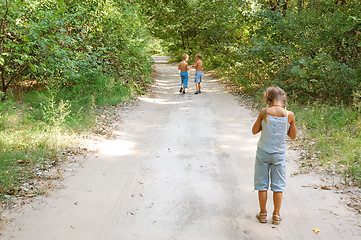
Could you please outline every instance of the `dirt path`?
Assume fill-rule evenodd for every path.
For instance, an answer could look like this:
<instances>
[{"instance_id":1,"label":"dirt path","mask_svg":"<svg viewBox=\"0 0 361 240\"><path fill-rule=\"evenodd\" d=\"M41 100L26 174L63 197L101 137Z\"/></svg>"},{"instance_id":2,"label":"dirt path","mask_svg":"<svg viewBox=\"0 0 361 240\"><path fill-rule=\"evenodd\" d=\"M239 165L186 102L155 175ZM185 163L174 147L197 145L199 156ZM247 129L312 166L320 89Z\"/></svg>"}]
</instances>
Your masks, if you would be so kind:
<instances>
[{"instance_id":1,"label":"dirt path","mask_svg":"<svg viewBox=\"0 0 361 240\"><path fill-rule=\"evenodd\" d=\"M297 157L295 152L289 150L287 188L282 209L283 222L277 228L269 224L260 225L254 215L258 212L257 194L253 189L253 167L258 137L251 134L251 128L255 119L253 114L248 108L239 104L236 97L226 93L223 86L208 76L205 77L202 94L194 96L194 82L190 81L190 91L184 95L179 95L179 78L177 69L174 65L158 63L157 67L161 74L157 77L153 97L140 99L139 105L124 118L124 124L119 127L117 139L101 143L97 156L89 158L75 176L67 178L64 183L66 187L47 198L42 198L26 206L12 223L8 225L1 239L52 240L94 240L104 239L139 240L182 240L297 239L361 239L360 216L353 211L348 210L336 193L304 186L317 184L318 180L310 175L301 175L291 176L297 169L292 161ZM320 231L318 236L311 230L318 227ZM269 203L268 211L272 213L272 207ZM190 79L195 75L192 71Z\"/></svg>"}]
</instances>

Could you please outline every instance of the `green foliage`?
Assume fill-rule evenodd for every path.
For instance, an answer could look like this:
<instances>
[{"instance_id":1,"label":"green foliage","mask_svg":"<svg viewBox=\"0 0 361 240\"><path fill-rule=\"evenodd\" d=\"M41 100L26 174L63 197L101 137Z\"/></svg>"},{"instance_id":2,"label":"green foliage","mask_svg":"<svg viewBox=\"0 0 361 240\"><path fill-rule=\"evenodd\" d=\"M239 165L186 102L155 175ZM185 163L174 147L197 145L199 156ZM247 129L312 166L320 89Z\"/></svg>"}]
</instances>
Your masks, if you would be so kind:
<instances>
[{"instance_id":1,"label":"green foliage","mask_svg":"<svg viewBox=\"0 0 361 240\"><path fill-rule=\"evenodd\" d=\"M148 42L148 33L144 27L144 21L137 7L125 1L98 1L92 0L60 1L56 0L26 1L15 0L17 1L1 1L0 24L3 33L0 37L1 57L0 75L2 79L2 89L3 95L11 84L15 84L25 80L34 80L48 84L55 88L65 88L71 92L74 86L85 84L80 81L86 76L96 76L102 79L106 78L115 80L116 84L122 85L125 83L131 85L135 83L139 85L150 73L150 62L148 54L144 49ZM89 79L86 84L93 84L93 79Z\"/></svg>"},{"instance_id":2,"label":"green foliage","mask_svg":"<svg viewBox=\"0 0 361 240\"><path fill-rule=\"evenodd\" d=\"M26 2L5 0L0 2L0 74L2 97L3 99L5 97L5 93L9 86L14 81L19 81L29 67L29 63L35 60L34 56L31 53L31 47L27 41L26 32L22 25L21 19L24 19L28 17L28 12L26 11Z\"/></svg>"},{"instance_id":3,"label":"green foliage","mask_svg":"<svg viewBox=\"0 0 361 240\"><path fill-rule=\"evenodd\" d=\"M355 91L360 80L358 74L360 49L356 46L359 38L356 33L359 28L348 22L350 12L341 13L339 7L321 2L317 3L313 2L308 8L301 12L289 11L286 18L280 12L267 10L256 12L251 19L252 29L245 44L235 47L238 54L236 62L232 67L234 75L239 75L246 87L261 88L271 85L278 85L289 91L290 95L302 101L321 101L335 103L339 102L350 103L351 99L350 92Z\"/></svg>"},{"instance_id":4,"label":"green foliage","mask_svg":"<svg viewBox=\"0 0 361 240\"><path fill-rule=\"evenodd\" d=\"M46 117L37 121L40 109L34 109L31 104L24 102L20 104L13 99L9 99L0 103L0 159L0 194L11 194L22 195L20 185L33 179L35 179L37 171L52 162L56 163L63 156L59 153L64 149L71 146L76 140L77 136L71 133L68 128L60 125L47 125L47 117L55 123L60 122L55 117L62 117L62 113L55 111L53 116L49 110Z\"/></svg>"},{"instance_id":5,"label":"green foliage","mask_svg":"<svg viewBox=\"0 0 361 240\"><path fill-rule=\"evenodd\" d=\"M43 118L47 124L48 123L51 126L59 127L65 123L66 119L71 112L70 110L71 104L67 101L64 102L62 99L59 103L59 104L56 103L54 97L50 97L47 101L46 104L42 105L43 109Z\"/></svg>"},{"instance_id":6,"label":"green foliage","mask_svg":"<svg viewBox=\"0 0 361 240\"><path fill-rule=\"evenodd\" d=\"M361 77L361 64L360 60L361 48L361 37L359 33L361 28L361 6L358 1L334 1L328 0L316 1L312 0L298 1L235 1L230 0L224 1L189 1L160 1L142 0L146 7L142 10L148 15L151 24L149 26L153 34L167 42L168 48L174 56L178 56L185 52L193 54L199 51L204 54L206 66L210 68L217 68L248 91L261 90L270 85L279 85L300 101L320 101L336 103L352 103L352 97L350 93L358 90Z\"/></svg>"},{"instance_id":7,"label":"green foliage","mask_svg":"<svg viewBox=\"0 0 361 240\"><path fill-rule=\"evenodd\" d=\"M168 52L167 54L166 45L165 47L166 42L161 39L154 37L152 37L146 49L150 54L152 56L167 56Z\"/></svg>"},{"instance_id":8,"label":"green foliage","mask_svg":"<svg viewBox=\"0 0 361 240\"><path fill-rule=\"evenodd\" d=\"M97 107L127 101L143 91L145 84L150 81L151 65L148 49L150 39L149 32L145 27L145 20L137 5L133 1L113 0L106 1L86 0L26 0L0 0L0 96L3 100L0 105L0 195L9 194L21 195L26 194L21 189L21 184L31 182L40 177L36 174L37 170L55 165L66 155L66 151L78 145L78 140L82 134L91 131L96 122Z\"/></svg>"},{"instance_id":9,"label":"green foliage","mask_svg":"<svg viewBox=\"0 0 361 240\"><path fill-rule=\"evenodd\" d=\"M352 106L356 112L361 113L361 90L360 90L353 92L353 101Z\"/></svg>"},{"instance_id":10,"label":"green foliage","mask_svg":"<svg viewBox=\"0 0 361 240\"><path fill-rule=\"evenodd\" d=\"M347 181L354 181L361 185L361 153L358 146L361 144L361 116L360 112L356 112L351 108L343 105L333 106L322 104L313 103L306 106L301 106L298 104L290 104L289 108L296 112L297 123L300 128L304 132L306 139L314 143L304 147L311 153L310 156L317 156L318 161L312 163L316 165L323 165L331 172L344 172Z\"/></svg>"}]
</instances>

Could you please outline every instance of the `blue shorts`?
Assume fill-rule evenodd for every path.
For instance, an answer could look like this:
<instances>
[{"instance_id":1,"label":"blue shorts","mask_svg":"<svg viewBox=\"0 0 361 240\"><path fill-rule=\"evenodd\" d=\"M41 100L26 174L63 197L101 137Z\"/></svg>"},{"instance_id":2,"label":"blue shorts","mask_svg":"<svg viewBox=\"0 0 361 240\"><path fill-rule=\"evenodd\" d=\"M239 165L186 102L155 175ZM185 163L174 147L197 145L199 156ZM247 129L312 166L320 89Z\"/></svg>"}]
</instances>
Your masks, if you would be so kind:
<instances>
[{"instance_id":1,"label":"blue shorts","mask_svg":"<svg viewBox=\"0 0 361 240\"><path fill-rule=\"evenodd\" d=\"M285 153L268 153L258 148L257 150L255 163L254 184L254 189L257 190L264 191L268 190L269 186L269 180L271 180L271 190L275 192L284 192L285 190L286 173L285 160Z\"/></svg>"},{"instance_id":2,"label":"blue shorts","mask_svg":"<svg viewBox=\"0 0 361 240\"><path fill-rule=\"evenodd\" d=\"M199 83L203 81L202 80L203 72L201 71L197 71L195 75L195 83Z\"/></svg>"},{"instance_id":3,"label":"blue shorts","mask_svg":"<svg viewBox=\"0 0 361 240\"><path fill-rule=\"evenodd\" d=\"M185 87L189 86L188 85L188 72L182 72L180 73L181 79L181 84Z\"/></svg>"}]
</instances>

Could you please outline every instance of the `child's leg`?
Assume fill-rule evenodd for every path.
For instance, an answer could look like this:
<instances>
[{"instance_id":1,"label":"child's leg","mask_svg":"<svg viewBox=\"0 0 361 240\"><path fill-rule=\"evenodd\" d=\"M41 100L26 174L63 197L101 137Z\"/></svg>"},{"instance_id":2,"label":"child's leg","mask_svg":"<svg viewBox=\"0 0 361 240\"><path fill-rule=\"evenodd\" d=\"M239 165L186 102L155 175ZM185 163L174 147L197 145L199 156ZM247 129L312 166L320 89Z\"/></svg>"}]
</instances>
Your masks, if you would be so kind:
<instances>
[{"instance_id":1,"label":"child's leg","mask_svg":"<svg viewBox=\"0 0 361 240\"><path fill-rule=\"evenodd\" d=\"M200 81L200 77L199 74L201 73L197 72L196 71L195 78L196 92L197 94L200 90L200 83L199 85Z\"/></svg>"},{"instance_id":2,"label":"child's leg","mask_svg":"<svg viewBox=\"0 0 361 240\"><path fill-rule=\"evenodd\" d=\"M183 90L183 78L182 73L180 74L181 78L181 86L179 92L182 92Z\"/></svg>"},{"instance_id":3,"label":"child's leg","mask_svg":"<svg viewBox=\"0 0 361 240\"><path fill-rule=\"evenodd\" d=\"M199 83L199 87L198 88L200 93L201 91L201 85L203 73L202 71L200 74L200 79L198 85Z\"/></svg>"},{"instance_id":4,"label":"child's leg","mask_svg":"<svg viewBox=\"0 0 361 240\"><path fill-rule=\"evenodd\" d=\"M282 196L283 196L282 192L273 192L273 194L274 210L273 215L277 215L280 216L280 211L282 200ZM274 217L274 220L279 221L279 218Z\"/></svg>"},{"instance_id":5,"label":"child's leg","mask_svg":"<svg viewBox=\"0 0 361 240\"><path fill-rule=\"evenodd\" d=\"M258 192L259 203L260 209L260 213L267 213L266 207L267 197L267 191L269 184L269 161L268 163L269 154L259 149L257 149L255 165L254 184L254 189L259 191ZM263 215L259 217L262 219L266 219L266 215Z\"/></svg>"},{"instance_id":6,"label":"child's leg","mask_svg":"<svg viewBox=\"0 0 361 240\"><path fill-rule=\"evenodd\" d=\"M184 94L188 84L188 74L186 74L185 78L183 80L182 84L183 88L182 89L182 93Z\"/></svg>"},{"instance_id":7,"label":"child's leg","mask_svg":"<svg viewBox=\"0 0 361 240\"><path fill-rule=\"evenodd\" d=\"M267 213L266 207L267 197L267 191L258 191L259 202L260 208L260 212L263 213ZM264 219L267 217L265 216L259 216L263 219Z\"/></svg>"},{"instance_id":8,"label":"child's leg","mask_svg":"<svg viewBox=\"0 0 361 240\"><path fill-rule=\"evenodd\" d=\"M283 154L273 154L273 162L271 165L271 189L273 192L273 196L274 208L273 215L281 216L280 215L280 211L282 200L283 193L285 190L286 176L285 157L285 153L281 153ZM279 223L280 219L279 217L273 217L273 221L275 221Z\"/></svg>"}]
</instances>

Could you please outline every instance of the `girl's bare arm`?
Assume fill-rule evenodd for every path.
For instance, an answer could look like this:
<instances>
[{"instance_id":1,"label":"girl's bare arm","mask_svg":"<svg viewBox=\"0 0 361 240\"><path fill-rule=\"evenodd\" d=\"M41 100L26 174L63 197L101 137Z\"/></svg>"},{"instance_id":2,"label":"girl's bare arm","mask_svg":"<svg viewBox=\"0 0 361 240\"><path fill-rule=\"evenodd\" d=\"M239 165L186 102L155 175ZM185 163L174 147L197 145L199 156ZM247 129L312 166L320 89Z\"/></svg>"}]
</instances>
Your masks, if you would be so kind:
<instances>
[{"instance_id":1,"label":"girl's bare arm","mask_svg":"<svg viewBox=\"0 0 361 240\"><path fill-rule=\"evenodd\" d=\"M253 126L252 131L253 134L256 134L260 132L261 130L262 132L262 123L264 112L263 114L264 108L260 113L256 121Z\"/></svg>"},{"instance_id":2,"label":"girl's bare arm","mask_svg":"<svg viewBox=\"0 0 361 240\"><path fill-rule=\"evenodd\" d=\"M288 121L289 119L290 127L288 132L288 136L292 139L295 139L297 134L297 132L295 122L295 116L293 112L289 112Z\"/></svg>"}]
</instances>

